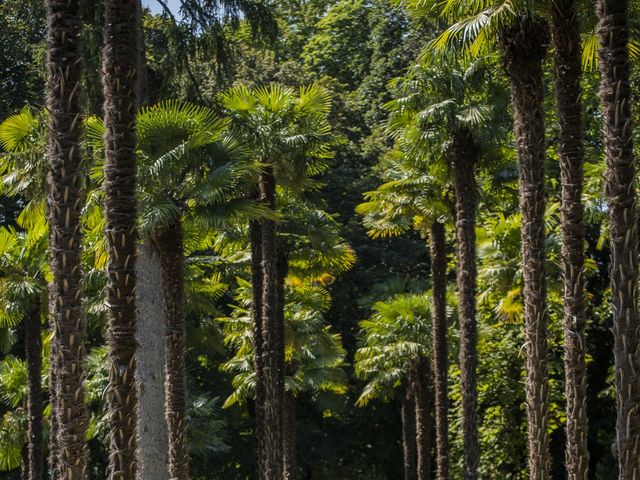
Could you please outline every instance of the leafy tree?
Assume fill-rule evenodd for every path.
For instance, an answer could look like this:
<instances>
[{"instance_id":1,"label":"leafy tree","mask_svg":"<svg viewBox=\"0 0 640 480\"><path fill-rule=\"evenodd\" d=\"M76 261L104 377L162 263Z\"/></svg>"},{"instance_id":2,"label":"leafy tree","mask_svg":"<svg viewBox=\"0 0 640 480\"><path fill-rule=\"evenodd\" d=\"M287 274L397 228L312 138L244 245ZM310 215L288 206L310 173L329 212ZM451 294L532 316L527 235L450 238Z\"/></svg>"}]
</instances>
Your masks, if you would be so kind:
<instances>
[{"instance_id":1,"label":"leafy tree","mask_svg":"<svg viewBox=\"0 0 640 480\"><path fill-rule=\"evenodd\" d=\"M431 348L431 305L430 298L423 294L417 295L398 295L385 302L377 302L373 307L373 313L369 320L359 322L363 333L363 344L357 351L354 359L356 374L367 383L357 402L361 407L374 399L390 400L395 389L400 388L402 398L403 442L405 457L405 479L427 480L431 476L427 463L422 470L416 471L417 462L415 456L428 458L430 450L428 440L429 435L428 418L424 415L426 398L425 369Z\"/></svg>"},{"instance_id":2,"label":"leafy tree","mask_svg":"<svg viewBox=\"0 0 640 480\"><path fill-rule=\"evenodd\" d=\"M366 202L357 206L357 212L363 215L363 223L374 238L402 234L413 228L424 237L428 236L431 258L431 271L433 306L433 360L435 395L436 461L436 471L438 478L447 478L449 466L448 413L449 409L448 390L448 354L446 300L447 281L446 276L447 257L445 232L446 224L450 216L451 201L442 195L449 182L448 173L441 163L418 160L406 150L414 148L411 141L400 141L397 150L390 153L380 166L383 179L388 180L374 191L365 193Z\"/></svg>"},{"instance_id":3,"label":"leafy tree","mask_svg":"<svg viewBox=\"0 0 640 480\"><path fill-rule=\"evenodd\" d=\"M298 478L296 411L296 397L303 391L315 397L331 394L344 394L346 390L346 378L343 368L345 354L339 335L332 333L323 316L330 306L330 297L325 288L312 282L300 283L291 280L285 291L285 379L284 446L285 479ZM223 406L228 407L255 395L256 377L253 362L253 346L251 308L251 283L238 278L238 286L231 316L223 319L227 343L235 349L235 355L221 367L234 375L234 391Z\"/></svg>"},{"instance_id":4,"label":"leafy tree","mask_svg":"<svg viewBox=\"0 0 640 480\"><path fill-rule=\"evenodd\" d=\"M296 90L276 84L251 90L244 86L235 87L221 95L220 100L232 123L233 131L247 141L255 162L261 165L257 196L261 206L276 212L276 184L300 191L313 184L309 177L322 171L329 153L330 127L327 119L330 107L330 96L326 90L315 85ZM287 259L277 241L277 228L275 219L266 217L250 223L253 300L256 384L256 434L258 445L259 479L282 478L284 466L281 453L284 447L283 427L284 375L284 307L283 291L287 270Z\"/></svg>"},{"instance_id":5,"label":"leafy tree","mask_svg":"<svg viewBox=\"0 0 640 480\"><path fill-rule=\"evenodd\" d=\"M548 423L548 397L549 393L547 332L548 320L546 301L544 216L545 206L544 164L546 150L545 137L543 63L547 50L548 25L536 9L539 3L529 1L519 2L515 9L511 2L491 2L486 5L482 2L449 0L445 2L410 2L419 17L434 9L451 25L431 43L432 50L456 50L478 56L493 46L498 48L504 60L511 90L515 134L518 148L520 183L520 205L523 215L521 242L522 262L530 267L525 271L524 292L524 319L526 335L528 375L526 386L529 426L529 470L533 478L548 478L550 469ZM478 451L468 451L465 479L477 478Z\"/></svg>"},{"instance_id":6,"label":"leafy tree","mask_svg":"<svg viewBox=\"0 0 640 480\"><path fill-rule=\"evenodd\" d=\"M42 217L35 221L28 231L20 232L7 228L0 229L0 322L4 327L14 326L21 321L24 327L25 362L24 379L27 386L26 393L12 403L20 404L25 399L27 419L26 423L27 435L26 456L23 460L24 478L30 480L42 480L44 469L44 446L43 417L44 403L42 383L43 346L42 337L42 323L47 311L47 282L48 270L46 265L47 227ZM15 463L10 462L5 466L15 468Z\"/></svg>"}]
</instances>

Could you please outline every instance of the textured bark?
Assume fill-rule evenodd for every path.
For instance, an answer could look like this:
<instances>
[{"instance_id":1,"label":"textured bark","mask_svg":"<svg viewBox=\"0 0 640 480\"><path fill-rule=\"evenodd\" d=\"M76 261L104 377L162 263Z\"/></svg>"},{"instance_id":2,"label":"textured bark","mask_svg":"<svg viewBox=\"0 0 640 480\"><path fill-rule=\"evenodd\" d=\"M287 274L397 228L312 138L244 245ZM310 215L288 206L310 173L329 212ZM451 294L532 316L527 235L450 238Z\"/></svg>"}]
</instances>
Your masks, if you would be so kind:
<instances>
[{"instance_id":1,"label":"textured bark","mask_svg":"<svg viewBox=\"0 0 640 480\"><path fill-rule=\"evenodd\" d=\"M417 463L416 440L416 427L415 423L416 417L415 400L413 386L410 381L402 391L401 408L402 438L403 452L404 480L417 480Z\"/></svg>"},{"instance_id":2,"label":"textured bark","mask_svg":"<svg viewBox=\"0 0 640 480\"><path fill-rule=\"evenodd\" d=\"M27 456L26 479L31 480L42 480L44 464L43 449L43 397L41 376L42 360L42 338L41 309L38 301L33 310L24 320L25 340L25 348L28 377L27 409L28 413Z\"/></svg>"},{"instance_id":3,"label":"textured bark","mask_svg":"<svg viewBox=\"0 0 640 480\"><path fill-rule=\"evenodd\" d=\"M433 307L433 361L435 396L436 462L436 479L441 480L447 480L449 463L448 422L448 353L447 330L446 301L446 267L447 261L446 254L445 231L443 224L436 221L431 224L430 233L430 245Z\"/></svg>"},{"instance_id":4,"label":"textured bark","mask_svg":"<svg viewBox=\"0 0 640 480\"><path fill-rule=\"evenodd\" d=\"M82 126L80 104L82 68L79 36L81 25L79 0L46 0L47 14L47 110L49 114L49 139L47 150L49 168L48 181L49 185L48 206L50 230L51 269L53 273L53 319L55 327L54 354L54 365L59 367L56 372L56 387L55 404L57 427L57 480L81 480L85 478L88 455L86 436L89 415L85 405L82 381L86 322L82 301L81 238L80 214L85 201L84 178L81 166L81 146Z\"/></svg>"},{"instance_id":5,"label":"textured bark","mask_svg":"<svg viewBox=\"0 0 640 480\"><path fill-rule=\"evenodd\" d=\"M260 296L259 301L254 303L256 373L256 431L258 450L258 459L259 479L264 480L280 480L283 476L283 449L284 355L284 327L282 315L278 314L279 283L278 267L279 259L276 235L276 226L273 220L264 219L259 222L259 242L251 248L260 254L260 267L254 270L254 296ZM261 175L259 189L259 200L270 208L275 209L275 180L272 167L267 165ZM258 241L256 230L252 235L252 240ZM259 282L255 277L261 273Z\"/></svg>"},{"instance_id":6,"label":"textured bark","mask_svg":"<svg viewBox=\"0 0 640 480\"><path fill-rule=\"evenodd\" d=\"M106 393L109 428L109 455L108 480L127 480L135 478L137 465L136 458L137 395L135 371L136 333L136 308L135 304L137 240L136 159L136 99L138 63L139 29L138 0L107 0L105 4L105 20L103 61L103 72L105 128L105 179L104 184L106 211L106 237L109 251L107 297L109 307L108 316L107 343L109 350L109 381Z\"/></svg>"},{"instance_id":7,"label":"textured bark","mask_svg":"<svg viewBox=\"0 0 640 480\"><path fill-rule=\"evenodd\" d=\"M50 352L49 357L50 362L49 373L49 393L50 411L49 454L49 473L52 478L58 478L58 444L57 440L58 436L57 405L57 372L60 367L56 364L58 356L56 354L58 348L55 344L56 339L55 332L55 327L53 323L54 309L53 284L47 285L48 293L48 309L47 313L51 326Z\"/></svg>"},{"instance_id":8,"label":"textured bark","mask_svg":"<svg viewBox=\"0 0 640 480\"><path fill-rule=\"evenodd\" d=\"M284 413L284 474L283 478L286 480L296 480L298 476L297 445L296 416L296 399L292 392L285 392Z\"/></svg>"},{"instance_id":9,"label":"textured bark","mask_svg":"<svg viewBox=\"0 0 640 480\"><path fill-rule=\"evenodd\" d=\"M165 338L166 330L162 288L162 271L159 258L150 245L141 244L136 264L137 276L136 301L138 312L136 337L138 341L136 371L139 388L138 428L138 444L137 455L138 461L137 480L169 480L167 465L168 459L168 436L166 419L158 413L164 411L165 401L164 381L165 377Z\"/></svg>"},{"instance_id":10,"label":"textured bark","mask_svg":"<svg viewBox=\"0 0 640 480\"><path fill-rule=\"evenodd\" d=\"M187 402L185 359L186 349L184 301L184 253L182 225L176 221L154 235L154 246L159 254L162 270L163 291L166 320L166 345L165 414L167 423L169 444L168 461L169 476L171 480L189 480L189 467L186 414Z\"/></svg>"},{"instance_id":11,"label":"textured bark","mask_svg":"<svg viewBox=\"0 0 640 480\"><path fill-rule=\"evenodd\" d=\"M529 476L532 480L545 480L550 478L550 464L548 422L549 393L547 332L548 326L545 269L545 167L544 85L542 65L547 49L547 26L533 18L516 20L501 36L511 88L512 103L514 114L514 128L518 147L520 206L522 216L521 239L521 250L523 270L523 312L525 328L526 362L526 406L528 422Z\"/></svg>"},{"instance_id":12,"label":"textured bark","mask_svg":"<svg viewBox=\"0 0 640 480\"><path fill-rule=\"evenodd\" d=\"M557 111L560 129L559 148L562 193L561 198L562 261L564 288L563 322L566 412L566 448L565 455L568 480L584 480L588 479L589 455L588 451L587 384L585 356L586 345L585 338L586 319L584 307L584 258L585 228L582 202L583 170L584 156L581 87L580 83L582 78L580 28L576 8L576 0L559 0L553 3L552 16L552 29L555 51L555 71Z\"/></svg>"},{"instance_id":13,"label":"textured bark","mask_svg":"<svg viewBox=\"0 0 640 480\"><path fill-rule=\"evenodd\" d=\"M597 4L601 78L600 97L604 122L604 138L607 167L606 180L606 194L609 204L611 260L611 283L613 310L613 327L617 398L617 426L616 448L620 479L640 479L640 374L640 341L637 286L638 278L638 239L635 183L636 179L635 159L633 154L630 67L628 54L629 24L628 0L599 0Z\"/></svg>"},{"instance_id":14,"label":"textured bark","mask_svg":"<svg viewBox=\"0 0 640 480\"><path fill-rule=\"evenodd\" d=\"M477 334L476 301L477 268L476 263L476 240L475 231L477 200L474 172L477 162L478 150L471 132L461 128L454 136L450 153L455 175L456 203L456 235L458 312L460 328L460 339L459 362L461 371L462 421L464 464L464 479L470 480L477 478L480 455L478 435L477 404Z\"/></svg>"},{"instance_id":15,"label":"textured bark","mask_svg":"<svg viewBox=\"0 0 640 480\"><path fill-rule=\"evenodd\" d=\"M431 402L430 381L431 377L428 359L422 358L417 363L415 369L414 392L415 404L416 446L417 468L417 480L431 480Z\"/></svg>"}]
</instances>

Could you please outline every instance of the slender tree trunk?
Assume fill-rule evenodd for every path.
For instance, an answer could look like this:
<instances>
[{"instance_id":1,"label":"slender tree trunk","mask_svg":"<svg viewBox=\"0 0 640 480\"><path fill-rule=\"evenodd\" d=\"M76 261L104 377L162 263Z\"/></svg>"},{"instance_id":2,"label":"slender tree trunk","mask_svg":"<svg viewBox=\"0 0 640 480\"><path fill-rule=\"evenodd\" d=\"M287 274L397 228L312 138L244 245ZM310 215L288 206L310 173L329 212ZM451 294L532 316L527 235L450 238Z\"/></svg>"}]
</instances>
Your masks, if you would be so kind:
<instances>
[{"instance_id":1,"label":"slender tree trunk","mask_svg":"<svg viewBox=\"0 0 640 480\"><path fill-rule=\"evenodd\" d=\"M632 135L632 94L630 80L630 65L628 53L629 25L628 0L599 0L597 4L601 79L600 96L604 121L604 136L607 167L606 193L609 203L611 259L611 285L613 304L613 321L614 349L617 396L617 428L616 447L620 480L640 479L640 343L638 304L638 241L636 199L636 174Z\"/></svg>"},{"instance_id":2,"label":"slender tree trunk","mask_svg":"<svg viewBox=\"0 0 640 480\"><path fill-rule=\"evenodd\" d=\"M296 397L289 391L285 392L284 425L284 480L296 480L298 476L297 447L296 414Z\"/></svg>"},{"instance_id":3,"label":"slender tree trunk","mask_svg":"<svg viewBox=\"0 0 640 480\"><path fill-rule=\"evenodd\" d=\"M561 208L562 254L564 289L564 353L566 412L566 465L569 480L586 480L588 476L589 457L587 441L588 425L586 404L587 398L587 382L585 356L585 334L586 320L584 308L584 255L585 229L581 197L582 193L584 153L581 89L580 81L582 76L580 27L577 15L575 0L558 0L553 4L552 19L555 59L556 99L560 131L559 146L562 194Z\"/></svg>"},{"instance_id":4,"label":"slender tree trunk","mask_svg":"<svg viewBox=\"0 0 640 480\"><path fill-rule=\"evenodd\" d=\"M477 414L477 341L476 294L477 273L476 258L476 240L475 231L477 200L474 172L477 161L478 150L471 132L463 128L454 134L451 154L455 177L456 199L456 231L458 312L460 327L460 343L459 360L461 372L462 422L464 453L464 479L468 480L477 479L480 455Z\"/></svg>"},{"instance_id":5,"label":"slender tree trunk","mask_svg":"<svg viewBox=\"0 0 640 480\"><path fill-rule=\"evenodd\" d=\"M417 463L416 440L416 415L415 400L413 388L413 382L409 381L402 392L401 407L402 439L403 450L404 480L417 480Z\"/></svg>"},{"instance_id":6,"label":"slender tree trunk","mask_svg":"<svg viewBox=\"0 0 640 480\"><path fill-rule=\"evenodd\" d=\"M29 385L27 398L28 422L28 450L26 471L28 480L42 480L44 464L43 443L43 397L41 377L42 361L42 334L41 309L38 301L33 311L24 319L25 335L25 346Z\"/></svg>"},{"instance_id":7,"label":"slender tree trunk","mask_svg":"<svg viewBox=\"0 0 640 480\"><path fill-rule=\"evenodd\" d=\"M416 440L417 462L417 480L431 480L431 423L430 372L429 363L427 359L421 357L416 364L414 389L415 407Z\"/></svg>"},{"instance_id":8,"label":"slender tree trunk","mask_svg":"<svg viewBox=\"0 0 640 480\"><path fill-rule=\"evenodd\" d=\"M254 253L260 253L260 268L253 272L254 278L261 271L261 279L254 284L254 296L261 292L259 303L254 301L254 320L260 319L255 323L256 363L257 384L256 393L256 434L257 438L259 478L263 480L280 480L283 476L283 426L284 380L284 328L282 316L278 314L279 281L278 268L279 260L276 235L276 226L273 220L264 219L259 222L260 244L253 247ZM275 179L272 166L267 166L261 175L260 182L260 201L265 205L275 210ZM257 230L251 236L257 235Z\"/></svg>"},{"instance_id":9,"label":"slender tree trunk","mask_svg":"<svg viewBox=\"0 0 640 480\"><path fill-rule=\"evenodd\" d=\"M136 436L137 414L136 367L136 308L135 304L137 240L136 159L136 118L137 102L136 98L138 65L139 25L138 0L106 0L105 5L105 22L103 60L104 109L105 119L105 171L106 234L109 252L107 298L109 305L107 339L109 350L109 382L107 391L110 449L108 475L109 480L123 480L134 479L136 475Z\"/></svg>"},{"instance_id":10,"label":"slender tree trunk","mask_svg":"<svg viewBox=\"0 0 640 480\"><path fill-rule=\"evenodd\" d=\"M88 457L86 438L89 415L85 405L82 380L86 321L82 302L81 235L80 215L85 201L84 180L81 164L81 147L82 125L80 105L82 69L79 34L81 29L80 0L46 0L47 20L47 109L49 113L49 139L47 151L49 167L49 188L48 205L50 230L51 269L53 273L53 317L55 326L54 365L61 367L56 372L55 412L57 424L57 462L59 467L56 480L84 480Z\"/></svg>"},{"instance_id":11,"label":"slender tree trunk","mask_svg":"<svg viewBox=\"0 0 640 480\"><path fill-rule=\"evenodd\" d=\"M49 395L50 409L49 454L49 471L51 478L58 478L58 447L57 443L58 433L57 408L57 373L59 369L57 362L58 357L56 354L59 348L55 343L56 339L55 326L53 322L54 314L54 307L53 284L47 284L48 298L48 310L47 314L50 324L51 335L49 360L50 358L49 377Z\"/></svg>"},{"instance_id":12,"label":"slender tree trunk","mask_svg":"<svg viewBox=\"0 0 640 480\"><path fill-rule=\"evenodd\" d=\"M182 225L178 219L173 224L168 226L154 236L154 245L159 254L162 270L163 293L166 318L166 345L165 414L167 423L169 444L168 461L169 476L171 480L189 480L189 465L187 431L187 401L185 360L186 350L184 300L184 253Z\"/></svg>"},{"instance_id":13,"label":"slender tree trunk","mask_svg":"<svg viewBox=\"0 0 640 480\"><path fill-rule=\"evenodd\" d=\"M150 245L140 244L139 255L136 263L137 275L136 301L138 312L136 337L138 342L136 372L139 385L138 445L137 454L138 459L137 480L169 480L168 468L168 436L166 419L157 413L165 410L165 393L164 389L166 348L165 342L166 332L162 279L162 270L159 257Z\"/></svg>"},{"instance_id":14,"label":"slender tree trunk","mask_svg":"<svg viewBox=\"0 0 640 480\"><path fill-rule=\"evenodd\" d=\"M430 241L433 311L433 361L435 396L435 412L437 480L447 480L449 463L448 458L449 454L448 431L448 361L446 299L446 252L445 229L443 224L436 221L431 224Z\"/></svg>"},{"instance_id":15,"label":"slender tree trunk","mask_svg":"<svg viewBox=\"0 0 640 480\"><path fill-rule=\"evenodd\" d=\"M545 261L545 167L544 89L542 64L547 50L547 29L545 24L531 18L516 20L513 26L502 32L502 38L508 73L510 79L515 132L518 148L520 187L520 208L522 213L521 248L524 281L523 296L523 310L525 329L526 355L526 406L528 421L529 477L533 480L545 480L550 478L550 464L548 422L549 393L547 332L548 316L546 296Z\"/></svg>"}]
</instances>

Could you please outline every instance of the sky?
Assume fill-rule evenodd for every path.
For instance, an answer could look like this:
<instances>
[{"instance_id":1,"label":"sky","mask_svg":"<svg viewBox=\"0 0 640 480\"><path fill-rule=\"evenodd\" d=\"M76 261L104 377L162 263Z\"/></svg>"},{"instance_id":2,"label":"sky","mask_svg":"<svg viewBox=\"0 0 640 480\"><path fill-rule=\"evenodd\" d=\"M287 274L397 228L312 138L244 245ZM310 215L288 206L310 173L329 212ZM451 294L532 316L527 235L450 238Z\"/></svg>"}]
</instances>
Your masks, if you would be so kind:
<instances>
[{"instance_id":1,"label":"sky","mask_svg":"<svg viewBox=\"0 0 640 480\"><path fill-rule=\"evenodd\" d=\"M153 13L159 13L163 10L159 3L155 0L142 0L143 6L149 7ZM173 12L177 12L179 7L179 0L166 0L166 3Z\"/></svg>"}]
</instances>

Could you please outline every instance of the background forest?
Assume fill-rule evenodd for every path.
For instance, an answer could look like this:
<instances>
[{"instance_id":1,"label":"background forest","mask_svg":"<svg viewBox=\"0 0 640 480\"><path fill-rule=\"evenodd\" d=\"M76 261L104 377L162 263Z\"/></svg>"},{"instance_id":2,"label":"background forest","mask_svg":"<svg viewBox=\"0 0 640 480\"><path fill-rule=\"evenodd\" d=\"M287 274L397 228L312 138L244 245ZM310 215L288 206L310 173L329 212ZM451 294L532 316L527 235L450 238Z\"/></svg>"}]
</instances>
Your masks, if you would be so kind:
<instances>
[{"instance_id":1,"label":"background forest","mask_svg":"<svg viewBox=\"0 0 640 480\"><path fill-rule=\"evenodd\" d=\"M478 164L460 168L475 173L477 270L477 413L480 479L527 479L527 413L525 407L525 331L523 327L523 271L521 259L517 153L509 91L509 67L498 51L480 46L473 59L433 53L446 21L415 6L379 0L282 0L270 5L248 0L214 2L182 0L179 5L159 1L143 9L144 89L138 123L140 236L147 245L163 245L164 270L184 264L175 281L176 303L185 298L187 421L191 480L255 479L254 396L251 333L251 223L266 213L240 193L256 175L256 164L278 152L291 161L276 164L278 228L285 260L285 367L292 465L299 479L322 480L407 479L407 410L424 401L422 414L434 419L433 384L421 385L425 396L407 399L407 384L432 375L411 372L412 358L429 358L436 347L431 328L436 307L447 313L450 478L463 478L464 447L458 312L456 238L456 178L446 156L452 147L482 150ZM1 0L0 9L0 156L0 479L25 479L27 416L29 345L43 351L41 373L44 392L49 386L47 229L43 204L45 181L45 12L40 1ZM593 6L586 2L583 18L584 191L586 242L584 275L586 331L580 339L586 352L589 479L618 479L614 451L616 416L610 279L609 218L603 193L605 168ZM104 2L87 0L82 4L83 98L88 202L83 210L85 293L87 316L86 400L90 410L88 479L104 479L108 463L106 314L107 250L104 236L102 51ZM543 56L546 153L545 253L549 325L549 447L552 478L567 478L563 332L559 129L554 94L554 51ZM302 102L309 116L279 117L283 127L271 129L273 119L258 114L261 105L277 116L276 102ZM147 303L161 305L161 287L151 281L167 274L150 267ZM152 343L165 334L148 319L139 319L140 334ZM433 270L439 260L447 283L446 298L436 299ZM235 138L251 138L250 155L240 155ZM436 469L435 431L425 445ZM51 439L48 405L44 411L45 449ZM168 138L186 138L179 149L163 150ZM140 401L163 408L150 390ZM159 224L176 227L164 236L153 234ZM153 376L153 364L139 364L140 374ZM184 257L171 248L181 238ZM152 424L163 416L149 407ZM220 168L211 158L229 160ZM442 251L433 251L439 234ZM632 41L632 59L640 52ZM473 136L471 147L460 137Z\"/></svg>"}]
</instances>

